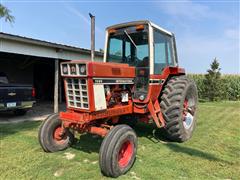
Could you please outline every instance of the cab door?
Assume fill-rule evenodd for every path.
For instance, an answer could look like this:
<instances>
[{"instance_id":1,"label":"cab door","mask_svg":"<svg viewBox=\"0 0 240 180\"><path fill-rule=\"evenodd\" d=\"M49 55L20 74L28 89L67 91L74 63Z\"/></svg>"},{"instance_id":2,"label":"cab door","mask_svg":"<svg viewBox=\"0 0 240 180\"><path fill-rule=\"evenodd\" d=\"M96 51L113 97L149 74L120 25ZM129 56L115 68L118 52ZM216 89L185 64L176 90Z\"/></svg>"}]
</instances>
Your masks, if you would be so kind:
<instances>
[{"instance_id":1,"label":"cab door","mask_svg":"<svg viewBox=\"0 0 240 180\"><path fill-rule=\"evenodd\" d=\"M173 44L174 44L173 40L173 36L170 35L158 29L154 28L152 28L152 36L153 42L151 48L152 46L152 59L150 60L151 64L151 70L149 82L149 92L148 97L154 102L158 99L163 85L169 74L168 69L169 71L169 67L176 66L176 64L174 58L175 58L174 51L175 53L174 48Z\"/></svg>"},{"instance_id":2,"label":"cab door","mask_svg":"<svg viewBox=\"0 0 240 180\"><path fill-rule=\"evenodd\" d=\"M173 37L169 35L154 28L153 30L154 46L154 75L161 75L165 67L170 66L177 66L175 65L174 56Z\"/></svg>"}]
</instances>

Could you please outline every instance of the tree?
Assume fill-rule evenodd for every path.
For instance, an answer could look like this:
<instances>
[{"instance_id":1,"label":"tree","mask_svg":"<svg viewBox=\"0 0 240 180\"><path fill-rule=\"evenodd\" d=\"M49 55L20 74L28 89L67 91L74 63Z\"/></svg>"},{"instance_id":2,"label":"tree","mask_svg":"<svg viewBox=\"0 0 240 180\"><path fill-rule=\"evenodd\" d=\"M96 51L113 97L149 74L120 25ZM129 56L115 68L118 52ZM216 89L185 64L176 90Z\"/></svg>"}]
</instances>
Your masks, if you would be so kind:
<instances>
[{"instance_id":1,"label":"tree","mask_svg":"<svg viewBox=\"0 0 240 180\"><path fill-rule=\"evenodd\" d=\"M99 52L104 53L104 51L101 47L99 50Z\"/></svg>"},{"instance_id":2,"label":"tree","mask_svg":"<svg viewBox=\"0 0 240 180\"><path fill-rule=\"evenodd\" d=\"M3 18L4 18L6 22L10 22L10 23L14 22L15 19L14 16L11 15L11 11L7 8L1 4L0 5L0 19Z\"/></svg>"},{"instance_id":3,"label":"tree","mask_svg":"<svg viewBox=\"0 0 240 180\"><path fill-rule=\"evenodd\" d=\"M211 68L206 71L208 72L205 76L204 82L205 86L205 96L211 101L213 101L219 99L221 95L221 76L220 69L221 71L220 65L217 59L215 57L213 61L210 65Z\"/></svg>"}]
</instances>

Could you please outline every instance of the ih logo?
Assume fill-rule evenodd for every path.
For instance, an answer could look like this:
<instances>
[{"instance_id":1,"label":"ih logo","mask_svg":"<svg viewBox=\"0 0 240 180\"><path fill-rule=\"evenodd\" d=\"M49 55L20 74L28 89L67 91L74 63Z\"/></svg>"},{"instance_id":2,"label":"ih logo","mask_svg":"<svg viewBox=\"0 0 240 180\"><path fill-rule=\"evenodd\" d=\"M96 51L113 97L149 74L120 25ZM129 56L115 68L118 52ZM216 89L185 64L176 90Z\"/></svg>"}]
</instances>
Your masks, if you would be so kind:
<instances>
[{"instance_id":1,"label":"ih logo","mask_svg":"<svg viewBox=\"0 0 240 180\"><path fill-rule=\"evenodd\" d=\"M15 96L17 94L13 92L12 92L7 94L10 96Z\"/></svg>"}]
</instances>

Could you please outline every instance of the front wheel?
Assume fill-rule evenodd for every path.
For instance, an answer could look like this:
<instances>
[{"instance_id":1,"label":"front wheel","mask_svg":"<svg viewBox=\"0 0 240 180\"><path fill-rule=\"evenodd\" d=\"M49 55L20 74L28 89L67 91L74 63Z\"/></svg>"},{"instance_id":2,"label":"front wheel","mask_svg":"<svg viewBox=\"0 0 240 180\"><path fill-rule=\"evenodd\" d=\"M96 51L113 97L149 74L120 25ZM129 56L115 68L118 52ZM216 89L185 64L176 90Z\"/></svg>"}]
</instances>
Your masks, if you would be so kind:
<instances>
[{"instance_id":1,"label":"front wheel","mask_svg":"<svg viewBox=\"0 0 240 180\"><path fill-rule=\"evenodd\" d=\"M102 173L106 176L113 177L117 177L123 174L124 174L131 168L134 163L136 157L137 147L137 137L133 129L130 127L126 125L118 125L111 129L102 142L99 154L99 160L100 166Z\"/></svg>"},{"instance_id":2,"label":"front wheel","mask_svg":"<svg viewBox=\"0 0 240 180\"><path fill-rule=\"evenodd\" d=\"M72 133L67 129L62 127L62 124L59 118L58 114L52 114L54 115L50 115L45 121L44 120L39 130L39 132L38 136L39 142L44 151L49 152L54 152L64 150L70 146L73 142L74 141L74 137Z\"/></svg>"}]
</instances>

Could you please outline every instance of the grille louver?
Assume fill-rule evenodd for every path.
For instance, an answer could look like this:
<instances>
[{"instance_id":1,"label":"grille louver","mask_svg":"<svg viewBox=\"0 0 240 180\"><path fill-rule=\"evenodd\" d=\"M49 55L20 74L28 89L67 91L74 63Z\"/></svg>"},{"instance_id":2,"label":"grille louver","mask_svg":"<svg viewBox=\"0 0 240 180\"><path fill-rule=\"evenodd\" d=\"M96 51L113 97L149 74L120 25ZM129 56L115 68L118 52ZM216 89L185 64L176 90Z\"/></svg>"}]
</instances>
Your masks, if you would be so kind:
<instances>
[{"instance_id":1,"label":"grille louver","mask_svg":"<svg viewBox=\"0 0 240 180\"><path fill-rule=\"evenodd\" d=\"M88 94L87 85L87 81L86 79L82 79L68 78L67 80L66 78L67 88L66 86L67 100L68 106L71 107L81 109L89 109Z\"/></svg>"}]
</instances>

